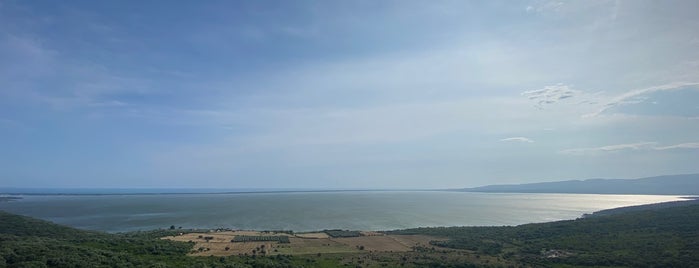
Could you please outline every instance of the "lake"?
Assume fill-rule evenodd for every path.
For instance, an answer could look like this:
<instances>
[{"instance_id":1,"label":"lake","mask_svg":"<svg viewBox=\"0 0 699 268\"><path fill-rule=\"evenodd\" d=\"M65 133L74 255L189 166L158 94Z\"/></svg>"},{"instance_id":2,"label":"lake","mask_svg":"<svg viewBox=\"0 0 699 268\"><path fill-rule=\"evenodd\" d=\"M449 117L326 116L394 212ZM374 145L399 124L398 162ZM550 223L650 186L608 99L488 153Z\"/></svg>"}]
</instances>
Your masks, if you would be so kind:
<instances>
[{"instance_id":1,"label":"lake","mask_svg":"<svg viewBox=\"0 0 699 268\"><path fill-rule=\"evenodd\" d=\"M511 225L579 218L583 214L609 208L681 200L680 196L632 195L475 193L431 191L352 191L346 192L247 193L227 194L153 194L119 195L26 195L19 201L0 202L0 210L35 217L82 229L116 232L167 228L172 225L188 228L225 228L255 230L282 230L307 231L329 229L374 230L386 230L430 226L478 226Z\"/></svg>"}]
</instances>

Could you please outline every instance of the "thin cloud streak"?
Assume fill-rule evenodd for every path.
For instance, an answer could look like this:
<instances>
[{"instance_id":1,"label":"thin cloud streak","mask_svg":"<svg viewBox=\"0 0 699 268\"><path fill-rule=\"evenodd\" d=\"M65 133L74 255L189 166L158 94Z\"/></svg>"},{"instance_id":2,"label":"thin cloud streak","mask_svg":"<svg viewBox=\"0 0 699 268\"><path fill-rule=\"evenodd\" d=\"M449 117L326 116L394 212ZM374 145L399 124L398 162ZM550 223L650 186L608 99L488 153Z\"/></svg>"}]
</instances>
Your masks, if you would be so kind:
<instances>
[{"instance_id":1,"label":"thin cloud streak","mask_svg":"<svg viewBox=\"0 0 699 268\"><path fill-rule=\"evenodd\" d=\"M524 137L513 137L509 138L505 138L500 140L502 142L520 142L529 143L533 143L534 141L528 138Z\"/></svg>"},{"instance_id":2,"label":"thin cloud streak","mask_svg":"<svg viewBox=\"0 0 699 268\"><path fill-rule=\"evenodd\" d=\"M572 87L563 83L546 86L540 89L524 91L520 94L530 100L536 102L534 106L543 110L546 106L551 105L569 100L566 104L571 105L580 105L585 104L588 109L594 109L594 111L583 114L581 118L593 118L601 115L613 108L627 104L631 104L640 103L646 101L647 95L661 91L698 90L699 82L674 82L665 84L638 89L630 90L617 95L604 94L603 92L592 93L586 90L582 90L572 89ZM586 108L582 106L575 109L586 109Z\"/></svg>"},{"instance_id":3,"label":"thin cloud streak","mask_svg":"<svg viewBox=\"0 0 699 268\"><path fill-rule=\"evenodd\" d=\"M691 143L685 143L667 146L661 147L657 147L654 149L658 150L662 150L681 149L699 149L699 142L693 142Z\"/></svg>"},{"instance_id":4,"label":"thin cloud streak","mask_svg":"<svg viewBox=\"0 0 699 268\"><path fill-rule=\"evenodd\" d=\"M594 117L599 115L610 109L620 105L639 102L638 98L651 93L662 91L681 90L685 88L699 85L699 82L674 82L668 84L633 90L624 93L615 97L611 98L604 103L598 110L594 112L589 114L583 115L583 117Z\"/></svg>"},{"instance_id":5,"label":"thin cloud streak","mask_svg":"<svg viewBox=\"0 0 699 268\"><path fill-rule=\"evenodd\" d=\"M659 151L663 150L684 149L699 149L699 142L684 143L666 146L657 146L658 142L640 142L636 143L619 144L588 148L580 148L570 149L559 151L563 154L576 155L581 155L601 153L608 153L624 151L642 151L640 150L649 151Z\"/></svg>"}]
</instances>

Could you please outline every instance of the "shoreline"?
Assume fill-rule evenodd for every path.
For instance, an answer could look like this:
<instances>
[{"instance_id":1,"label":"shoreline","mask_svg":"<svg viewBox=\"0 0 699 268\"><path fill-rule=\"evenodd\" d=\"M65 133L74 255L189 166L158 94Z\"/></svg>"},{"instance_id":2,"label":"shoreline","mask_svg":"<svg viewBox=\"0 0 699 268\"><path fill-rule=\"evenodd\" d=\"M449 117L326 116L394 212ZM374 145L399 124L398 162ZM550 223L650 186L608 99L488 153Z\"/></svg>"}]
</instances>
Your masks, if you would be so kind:
<instances>
[{"instance_id":1,"label":"shoreline","mask_svg":"<svg viewBox=\"0 0 699 268\"><path fill-rule=\"evenodd\" d=\"M192 230L169 229L173 234L159 238L173 241L194 243L188 256L243 256L259 254L263 256L283 254L296 255L319 254L340 254L369 252L380 253L401 253L412 252L430 248L435 251L467 252L460 249L455 249L448 246L452 242L453 238L428 233L438 230L473 228L500 228L505 227L520 228L531 223L514 226L461 226L439 227L417 227L402 229L375 231L349 230L320 230L305 232L298 232L283 230L268 230L264 231L248 230L234 230L225 228L200 232ZM699 197L688 197L681 201L664 202L602 210L570 220L552 221L540 223L546 225L569 222L588 221L594 218L637 212L692 206L699 204ZM548 251L541 251L544 256L564 257L574 255L569 251L553 249ZM422 233L415 233L415 230L422 230ZM166 232L169 230L160 230Z\"/></svg>"},{"instance_id":2,"label":"shoreline","mask_svg":"<svg viewBox=\"0 0 699 268\"><path fill-rule=\"evenodd\" d=\"M484 218L464 216L452 219L427 221L419 220L421 213L433 214L429 211L404 208L397 211L415 216L399 217L384 216L380 213L361 214L370 224L343 224L337 220L327 220L314 224L312 218L306 222L302 220L293 224L282 224L288 220L300 220L298 216L286 216L278 217L247 215L259 220L278 224L266 224L262 222L254 222L236 221L235 218L244 215L234 211L220 211L216 213L197 214L197 209L168 209L161 211L144 210L124 211L119 219L109 214L104 215L105 219L113 218L110 224L101 224L93 220L75 220L71 219L80 216L101 218L100 212L91 212L72 214L68 217L51 214L37 214L27 213L26 207L40 208L41 204L55 206L53 200L65 200L66 204L77 204L86 201L104 200L99 195L80 202L83 195L75 195L76 200L63 195L47 195L43 198L37 195L25 196L28 205L22 210L24 200L11 196L11 201L0 203L0 208L9 212L47 220L85 230L113 233L143 232L153 230L161 230L173 224L195 230L250 230L254 231L275 230L292 230L296 232L316 232L320 230L333 229L372 231L380 232L425 227L457 227L517 226L525 224L572 220L603 211L633 206L643 206L660 203L696 200L698 196L682 196L642 195L638 197L617 195L581 194L562 194L546 193L542 194L520 193L505 193L501 194L485 193L463 193L467 195L474 194L479 202L501 200L500 195L509 195L504 200L537 200L532 207L535 211L528 211L495 214ZM628 201L616 201L607 205L595 205L569 212L565 208L549 207L556 200L583 200L603 202L604 199ZM105 204L132 204L146 200L150 202L154 200L146 195L139 201L129 201L133 195L127 195L122 198L116 197L117 203L107 203L115 197L104 197ZM159 204L170 204L177 201L180 197L164 197L155 197ZM354 200L355 196L348 193L347 195L329 196L322 199L339 198L345 201ZM247 197L240 199L232 195L231 199L225 198L220 200L268 200L267 197ZM316 200L308 196L288 196L281 200ZM444 207L436 215L453 215L452 205ZM314 209L311 217L324 217L325 209ZM206 209L201 204L220 204L220 202L205 201L191 208ZM511 201L503 202L504 211L509 211L514 208ZM469 197L460 197L454 199L447 194L443 200L473 200ZM391 200L402 200L387 191L385 196ZM271 209L275 211L276 206L263 206L256 209ZM216 194L202 200L219 200ZM381 193L362 191L370 195L384 196ZM434 196L442 198L442 194L433 192L427 198ZM185 217L197 216L197 218L171 218L181 214ZM472 209L462 210L469 213L478 210L478 205ZM394 211L395 206L386 206L386 212ZM234 220L232 222L219 220L216 216ZM332 219L338 219L348 216L341 213L341 217ZM608 196L601 199L594 196ZM203 198L210 194L200 194ZM390 220L393 222L382 222L382 220ZM526 195L535 195L532 199ZM499 220L508 216L508 220ZM180 198L187 198L187 194ZM420 191L414 194L421 195ZM379 200L385 200L382 196ZM169 216L162 215L173 214Z\"/></svg>"},{"instance_id":3,"label":"shoreline","mask_svg":"<svg viewBox=\"0 0 699 268\"><path fill-rule=\"evenodd\" d=\"M304 234L322 233L328 231L335 231L335 230L356 232L379 233L384 234L390 232L420 228L445 228L478 227L514 227L523 225L534 224L549 223L565 221L572 221L585 218L596 217L620 214L632 212L654 210L667 208L689 206L699 204L699 196L683 196L682 200L653 203L641 205L627 206L600 210L589 213L583 214L578 217L573 219L523 223L515 225L464 225L442 226L418 226L406 228L378 230L353 230L337 229L333 228L329 229L300 231L288 230L241 229L227 228L178 228L174 229L162 228L146 230L141 230L121 232L108 232L106 233L123 234L137 232L166 231L170 230L179 231L177 230L185 231L190 233L197 232L213 233L220 232L247 232L270 233L287 233L295 235Z\"/></svg>"}]
</instances>

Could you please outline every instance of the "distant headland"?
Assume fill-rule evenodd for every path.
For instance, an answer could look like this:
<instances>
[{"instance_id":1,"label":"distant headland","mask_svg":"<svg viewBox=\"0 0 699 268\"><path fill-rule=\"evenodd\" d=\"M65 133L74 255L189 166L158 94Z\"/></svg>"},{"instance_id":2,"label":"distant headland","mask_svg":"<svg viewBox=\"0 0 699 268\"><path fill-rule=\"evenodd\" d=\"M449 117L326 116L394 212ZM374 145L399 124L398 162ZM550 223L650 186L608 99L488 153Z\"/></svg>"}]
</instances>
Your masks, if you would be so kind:
<instances>
[{"instance_id":1,"label":"distant headland","mask_svg":"<svg viewBox=\"0 0 699 268\"><path fill-rule=\"evenodd\" d=\"M650 177L635 179L598 179L576 180L522 184L500 185L492 185L472 188L456 189L453 191L474 192L503 193L568 193L591 194L632 194L655 195L699 195L699 174L684 174L680 175L669 175Z\"/></svg>"}]
</instances>

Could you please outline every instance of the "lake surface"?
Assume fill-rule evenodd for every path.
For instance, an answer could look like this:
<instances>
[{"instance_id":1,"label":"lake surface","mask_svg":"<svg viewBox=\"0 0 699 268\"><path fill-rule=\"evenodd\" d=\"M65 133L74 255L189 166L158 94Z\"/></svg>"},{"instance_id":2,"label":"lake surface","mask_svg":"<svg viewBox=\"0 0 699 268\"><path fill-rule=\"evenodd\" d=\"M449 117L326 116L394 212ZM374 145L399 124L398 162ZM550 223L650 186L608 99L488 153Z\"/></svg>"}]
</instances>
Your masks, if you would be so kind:
<instances>
[{"instance_id":1,"label":"lake surface","mask_svg":"<svg viewBox=\"0 0 699 268\"><path fill-rule=\"evenodd\" d=\"M0 202L0 210L39 218L83 229L115 232L167 228L172 225L188 228L224 228L258 230L282 230L307 231L329 229L373 230L385 230L429 226L476 226L513 225L579 218L582 214L610 208L679 200L681 196L564 194L510 194L423 191L407 192L386 191L382 192L329 192L206 194L128 195L29 195L18 201Z\"/></svg>"}]
</instances>

